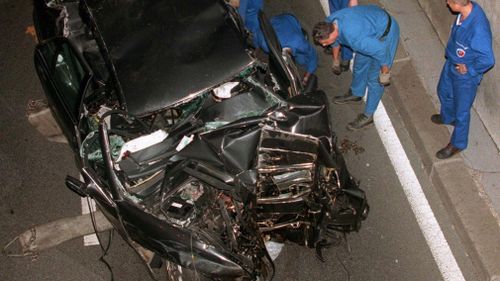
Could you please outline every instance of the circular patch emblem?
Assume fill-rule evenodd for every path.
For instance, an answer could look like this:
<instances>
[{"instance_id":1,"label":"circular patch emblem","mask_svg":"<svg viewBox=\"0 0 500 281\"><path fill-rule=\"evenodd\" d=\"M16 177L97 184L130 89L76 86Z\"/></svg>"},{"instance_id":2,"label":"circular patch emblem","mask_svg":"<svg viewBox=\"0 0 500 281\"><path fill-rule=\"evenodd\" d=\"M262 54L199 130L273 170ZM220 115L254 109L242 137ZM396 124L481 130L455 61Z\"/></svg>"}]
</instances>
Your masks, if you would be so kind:
<instances>
[{"instance_id":1,"label":"circular patch emblem","mask_svg":"<svg viewBox=\"0 0 500 281\"><path fill-rule=\"evenodd\" d=\"M461 58L462 58L464 57L466 53L464 49L460 48L459 47L456 51L457 56Z\"/></svg>"}]
</instances>

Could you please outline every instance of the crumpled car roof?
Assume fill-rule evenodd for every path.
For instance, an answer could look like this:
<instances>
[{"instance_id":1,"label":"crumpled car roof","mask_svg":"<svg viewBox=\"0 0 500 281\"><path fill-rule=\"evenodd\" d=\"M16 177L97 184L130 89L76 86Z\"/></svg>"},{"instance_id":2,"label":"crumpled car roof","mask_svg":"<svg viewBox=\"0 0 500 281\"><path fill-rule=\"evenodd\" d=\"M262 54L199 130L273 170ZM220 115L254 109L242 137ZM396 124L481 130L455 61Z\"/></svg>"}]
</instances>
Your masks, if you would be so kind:
<instances>
[{"instance_id":1,"label":"crumpled car roof","mask_svg":"<svg viewBox=\"0 0 500 281\"><path fill-rule=\"evenodd\" d=\"M164 108L177 103L193 94L203 91L230 78L244 69L253 61L245 50L246 46L221 3L216 0L171 0L167 1L145 0L115 0L111 1L89 0L88 5L108 51L118 77L129 113L136 115L144 115Z\"/></svg>"}]
</instances>

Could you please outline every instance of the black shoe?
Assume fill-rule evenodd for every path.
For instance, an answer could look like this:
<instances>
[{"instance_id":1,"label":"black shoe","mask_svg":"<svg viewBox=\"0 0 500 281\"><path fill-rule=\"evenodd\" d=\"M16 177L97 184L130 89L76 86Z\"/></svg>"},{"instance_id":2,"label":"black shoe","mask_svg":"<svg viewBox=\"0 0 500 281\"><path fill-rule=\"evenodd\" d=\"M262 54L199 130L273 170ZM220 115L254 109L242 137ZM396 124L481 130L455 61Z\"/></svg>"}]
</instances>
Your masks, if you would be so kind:
<instances>
[{"instance_id":1,"label":"black shoe","mask_svg":"<svg viewBox=\"0 0 500 281\"><path fill-rule=\"evenodd\" d=\"M359 114L357 118L352 122L348 124L346 128L351 131L354 131L365 128L372 124L373 124L373 116L367 116L364 114Z\"/></svg>"},{"instance_id":2,"label":"black shoe","mask_svg":"<svg viewBox=\"0 0 500 281\"><path fill-rule=\"evenodd\" d=\"M341 67L342 72L345 72L349 70L350 66L350 60L342 60L341 63L340 67Z\"/></svg>"},{"instance_id":3,"label":"black shoe","mask_svg":"<svg viewBox=\"0 0 500 281\"><path fill-rule=\"evenodd\" d=\"M362 99L362 97L360 97L352 95L352 93L350 89L347 94L339 96L335 96L333 100L334 103L337 104L356 104L361 103Z\"/></svg>"},{"instance_id":4,"label":"black shoe","mask_svg":"<svg viewBox=\"0 0 500 281\"><path fill-rule=\"evenodd\" d=\"M448 145L440 150L436 153L436 157L440 159L445 159L449 158L458 153L462 150L456 147L451 144L448 144Z\"/></svg>"},{"instance_id":5,"label":"black shoe","mask_svg":"<svg viewBox=\"0 0 500 281\"><path fill-rule=\"evenodd\" d=\"M443 124L442 118L440 114L435 114L431 116L431 121L436 124L441 125L448 125L444 123ZM453 125L456 123L454 122L449 123L451 124L447 124L449 125Z\"/></svg>"}]
</instances>

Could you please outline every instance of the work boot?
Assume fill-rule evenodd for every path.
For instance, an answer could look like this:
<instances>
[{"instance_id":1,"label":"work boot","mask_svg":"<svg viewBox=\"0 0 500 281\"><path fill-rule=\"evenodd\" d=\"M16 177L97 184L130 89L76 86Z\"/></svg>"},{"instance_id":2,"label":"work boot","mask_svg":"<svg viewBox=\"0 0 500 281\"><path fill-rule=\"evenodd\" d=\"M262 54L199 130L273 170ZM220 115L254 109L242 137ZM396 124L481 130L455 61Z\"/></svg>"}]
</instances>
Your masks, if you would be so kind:
<instances>
[{"instance_id":1,"label":"work boot","mask_svg":"<svg viewBox=\"0 0 500 281\"><path fill-rule=\"evenodd\" d=\"M436 124L441 125L446 125L442 120L442 118L440 114L435 114L431 116L431 121ZM448 125L453 125L454 127L455 123L456 122L452 122Z\"/></svg>"},{"instance_id":2,"label":"work boot","mask_svg":"<svg viewBox=\"0 0 500 281\"><path fill-rule=\"evenodd\" d=\"M349 70L350 66L350 60L342 60L340 65L342 72L345 72Z\"/></svg>"},{"instance_id":3,"label":"work boot","mask_svg":"<svg viewBox=\"0 0 500 281\"><path fill-rule=\"evenodd\" d=\"M436 153L436 157L440 159L445 159L449 158L458 153L462 150L458 148L449 143L447 146L441 149Z\"/></svg>"},{"instance_id":4,"label":"work boot","mask_svg":"<svg viewBox=\"0 0 500 281\"><path fill-rule=\"evenodd\" d=\"M373 124L373 116L367 116L364 114L359 114L357 118L352 122L349 123L346 128L351 131L355 131L360 129L365 128Z\"/></svg>"},{"instance_id":5,"label":"work boot","mask_svg":"<svg viewBox=\"0 0 500 281\"><path fill-rule=\"evenodd\" d=\"M355 96L353 95L351 90L349 90L346 95L335 96L333 100L334 103L337 104L357 104L361 103L362 99L362 97Z\"/></svg>"}]
</instances>

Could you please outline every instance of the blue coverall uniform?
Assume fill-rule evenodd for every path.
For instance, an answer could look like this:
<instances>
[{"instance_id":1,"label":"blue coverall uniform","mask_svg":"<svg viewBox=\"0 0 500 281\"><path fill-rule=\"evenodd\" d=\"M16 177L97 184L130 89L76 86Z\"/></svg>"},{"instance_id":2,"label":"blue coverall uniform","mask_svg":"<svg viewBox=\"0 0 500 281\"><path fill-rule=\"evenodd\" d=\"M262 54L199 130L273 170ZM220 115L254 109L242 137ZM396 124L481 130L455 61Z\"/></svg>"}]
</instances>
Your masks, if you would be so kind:
<instances>
[{"instance_id":1,"label":"blue coverall uniform","mask_svg":"<svg viewBox=\"0 0 500 281\"><path fill-rule=\"evenodd\" d=\"M238 12L240 15L244 23L246 28L255 36L256 33L260 32L260 27L259 23L258 16L259 11L263 9L263 0L240 0L240 4L238 8ZM255 38L254 40L253 39L255 45Z\"/></svg>"},{"instance_id":2,"label":"blue coverall uniform","mask_svg":"<svg viewBox=\"0 0 500 281\"><path fill-rule=\"evenodd\" d=\"M328 1L330 13L346 8L347 8L350 1L351 0L330 0Z\"/></svg>"},{"instance_id":3,"label":"blue coverall uniform","mask_svg":"<svg viewBox=\"0 0 500 281\"><path fill-rule=\"evenodd\" d=\"M302 31L301 25L300 24L296 17L290 14L281 14L271 18L270 22L277 36L282 48L290 48L296 63L305 68L307 72L312 73L317 69L318 57L316 50L306 38ZM255 36L256 42L256 46L262 48L266 53L270 53L268 47L262 32L260 32Z\"/></svg>"},{"instance_id":4,"label":"blue coverall uniform","mask_svg":"<svg viewBox=\"0 0 500 281\"><path fill-rule=\"evenodd\" d=\"M448 124L455 122L455 127L451 139L451 144L457 148L462 150L466 148L468 143L468 136L470 121L470 110L476 95L477 88L482 78L483 74L494 65L495 61L492 46L492 35L487 17L481 7L477 3L472 2L473 7L471 12L466 19L461 22L461 15L458 15L456 20L452 27L448 43L445 51L446 59L440 78L437 89L441 107L440 113L443 123ZM465 64L467 69L465 74L459 73L455 67L457 64Z\"/></svg>"},{"instance_id":5,"label":"blue coverall uniform","mask_svg":"<svg viewBox=\"0 0 500 281\"><path fill-rule=\"evenodd\" d=\"M334 44L339 44L349 46L356 54L354 61L353 72L353 77L351 85L352 95L363 97L367 88L368 94L364 115L372 116L376 109L380 101L384 91L384 86L381 85L378 80L380 69L383 65L390 67L392 66L399 40L399 27L393 16L389 22L389 16L384 10L377 6L371 5L362 5L340 10L327 17L327 22L335 22L338 28L338 36ZM388 32L384 37L383 35L389 26Z\"/></svg>"},{"instance_id":6,"label":"blue coverall uniform","mask_svg":"<svg viewBox=\"0 0 500 281\"><path fill-rule=\"evenodd\" d=\"M330 14L345 8L348 8L350 0L329 0L328 2ZM348 47L342 46L341 49L341 59L344 61L350 60L353 58L353 54L352 50Z\"/></svg>"}]
</instances>

